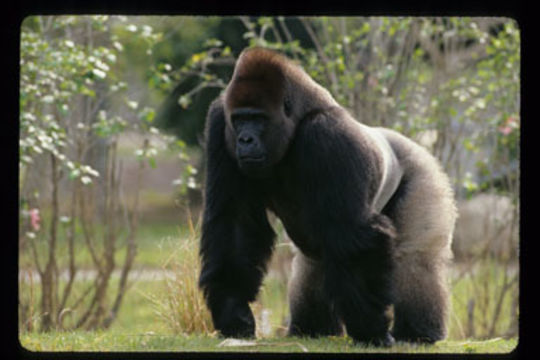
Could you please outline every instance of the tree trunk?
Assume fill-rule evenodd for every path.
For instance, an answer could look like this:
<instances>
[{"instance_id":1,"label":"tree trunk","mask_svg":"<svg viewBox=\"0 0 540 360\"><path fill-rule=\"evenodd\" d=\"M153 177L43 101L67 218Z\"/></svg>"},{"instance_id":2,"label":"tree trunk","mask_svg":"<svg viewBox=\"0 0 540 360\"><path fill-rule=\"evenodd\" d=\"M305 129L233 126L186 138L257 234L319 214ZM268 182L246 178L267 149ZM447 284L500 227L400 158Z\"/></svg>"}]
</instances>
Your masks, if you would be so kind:
<instances>
[{"instance_id":1,"label":"tree trunk","mask_svg":"<svg viewBox=\"0 0 540 360\"><path fill-rule=\"evenodd\" d=\"M59 180L57 164L55 155L51 154L52 201L50 229L50 233L48 241L48 260L44 270L41 274L42 291L41 298L41 310L42 314L41 323L41 331L47 331L51 330L55 322L54 314L56 314L55 301L57 285L56 268L56 248L57 236L58 214L58 182Z\"/></svg>"}]
</instances>

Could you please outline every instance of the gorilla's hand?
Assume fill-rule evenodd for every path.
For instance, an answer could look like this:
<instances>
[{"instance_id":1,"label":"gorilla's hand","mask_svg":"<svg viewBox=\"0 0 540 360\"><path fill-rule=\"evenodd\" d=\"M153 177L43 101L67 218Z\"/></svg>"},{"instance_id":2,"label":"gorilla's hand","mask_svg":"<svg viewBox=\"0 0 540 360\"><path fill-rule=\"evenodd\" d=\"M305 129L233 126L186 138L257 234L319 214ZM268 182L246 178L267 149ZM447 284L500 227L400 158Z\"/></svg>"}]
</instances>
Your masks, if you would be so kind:
<instances>
[{"instance_id":1,"label":"gorilla's hand","mask_svg":"<svg viewBox=\"0 0 540 360\"><path fill-rule=\"evenodd\" d=\"M393 336L388 332L386 333L380 337L361 338L357 338L354 336L352 336L355 343L363 346L368 345L378 347L390 347L394 345L395 345L395 340Z\"/></svg>"},{"instance_id":2,"label":"gorilla's hand","mask_svg":"<svg viewBox=\"0 0 540 360\"><path fill-rule=\"evenodd\" d=\"M255 337L255 321L249 306L246 302L242 302L234 298L229 297L225 300L221 310L214 320L215 328L225 337L243 338L248 337Z\"/></svg>"},{"instance_id":3,"label":"gorilla's hand","mask_svg":"<svg viewBox=\"0 0 540 360\"><path fill-rule=\"evenodd\" d=\"M372 340L371 343L376 346L383 347L389 347L395 344L395 340L391 334L390 333L386 333L382 338Z\"/></svg>"}]
</instances>

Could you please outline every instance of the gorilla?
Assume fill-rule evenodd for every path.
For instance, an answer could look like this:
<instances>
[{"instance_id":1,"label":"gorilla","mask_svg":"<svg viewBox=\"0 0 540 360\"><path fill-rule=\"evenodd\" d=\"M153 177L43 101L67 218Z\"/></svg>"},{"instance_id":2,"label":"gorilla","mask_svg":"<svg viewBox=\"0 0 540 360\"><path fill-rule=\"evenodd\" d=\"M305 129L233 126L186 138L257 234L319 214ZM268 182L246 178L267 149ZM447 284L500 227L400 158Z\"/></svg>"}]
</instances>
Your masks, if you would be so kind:
<instances>
[{"instance_id":1,"label":"gorilla","mask_svg":"<svg viewBox=\"0 0 540 360\"><path fill-rule=\"evenodd\" d=\"M369 127L358 122L299 66L279 53L261 48L252 48L241 52L230 82L222 94L209 107L206 126L206 176L200 252L202 266L199 282L216 329L225 337L254 337L255 320L248 304L255 300L272 253L275 235L267 218L267 209L279 217L298 251L294 259L289 287L290 321L288 335L317 336L347 334L358 342L384 346L403 341L432 343L445 337L449 293L447 288L446 271L451 255L450 247L456 214L453 192L448 179L435 159L423 148L407 138L390 129Z\"/></svg>"}]
</instances>

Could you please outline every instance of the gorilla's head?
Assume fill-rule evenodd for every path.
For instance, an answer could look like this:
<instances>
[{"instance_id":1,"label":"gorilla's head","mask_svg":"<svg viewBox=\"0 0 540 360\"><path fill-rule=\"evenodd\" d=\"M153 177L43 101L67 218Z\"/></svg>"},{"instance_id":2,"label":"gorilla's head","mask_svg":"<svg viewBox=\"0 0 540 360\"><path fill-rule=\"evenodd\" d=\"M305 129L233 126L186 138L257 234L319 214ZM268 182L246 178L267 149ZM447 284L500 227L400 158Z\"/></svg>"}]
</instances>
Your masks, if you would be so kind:
<instances>
[{"instance_id":1,"label":"gorilla's head","mask_svg":"<svg viewBox=\"0 0 540 360\"><path fill-rule=\"evenodd\" d=\"M226 88L224 101L225 109L227 146L230 153L236 160L243 173L250 176L263 176L269 173L270 168L282 159L294 134L295 128L305 114L316 107L332 105L336 103L327 91L315 82L298 66L284 56L270 50L259 48L245 50L239 57L231 81Z\"/></svg>"},{"instance_id":2,"label":"gorilla's head","mask_svg":"<svg viewBox=\"0 0 540 360\"><path fill-rule=\"evenodd\" d=\"M295 122L292 117L292 106L290 88L285 69L286 59L276 53L261 49L252 49L241 54L236 66L232 79L225 92L225 110L227 129L227 144L230 152L236 159L239 167L246 175L259 176L264 176L272 166L279 162L285 153L295 128Z\"/></svg>"}]
</instances>

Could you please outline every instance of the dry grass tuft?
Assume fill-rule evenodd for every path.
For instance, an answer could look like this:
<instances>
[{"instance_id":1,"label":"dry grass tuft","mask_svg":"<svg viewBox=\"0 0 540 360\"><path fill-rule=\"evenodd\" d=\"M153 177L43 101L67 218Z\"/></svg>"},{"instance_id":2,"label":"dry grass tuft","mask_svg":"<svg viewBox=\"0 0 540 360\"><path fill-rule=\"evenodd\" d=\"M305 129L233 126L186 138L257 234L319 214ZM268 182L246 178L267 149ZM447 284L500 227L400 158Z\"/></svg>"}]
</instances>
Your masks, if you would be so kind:
<instances>
[{"instance_id":1,"label":"dry grass tuft","mask_svg":"<svg viewBox=\"0 0 540 360\"><path fill-rule=\"evenodd\" d=\"M155 311L165 322L174 333L181 334L209 334L214 332L211 315L206 306L203 295L198 286L198 279L201 266L199 255L198 236L200 232L194 226L190 218L188 221L190 232L189 236L185 238L178 237L179 244L175 251L171 253L167 260L163 265L163 269L172 275L165 277L164 283L164 294L154 295L150 297L155 306Z\"/></svg>"}]
</instances>

